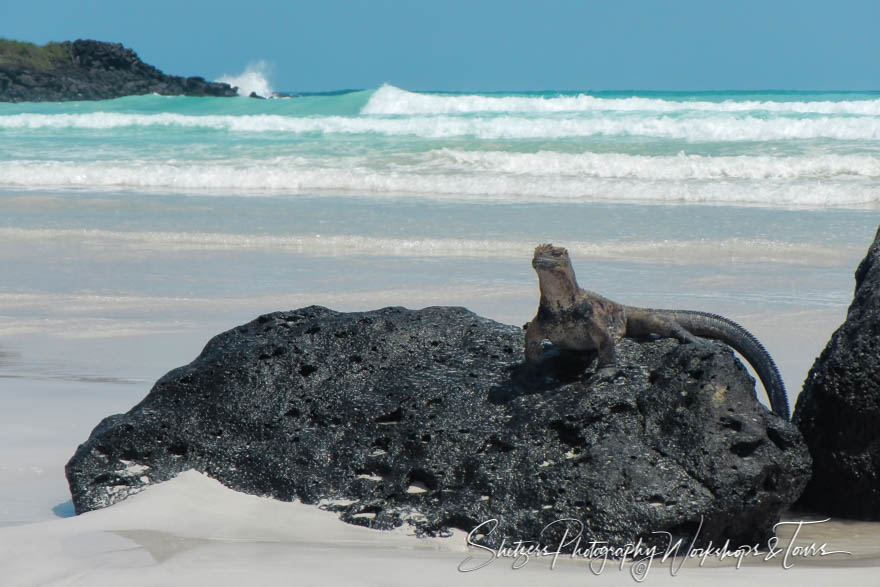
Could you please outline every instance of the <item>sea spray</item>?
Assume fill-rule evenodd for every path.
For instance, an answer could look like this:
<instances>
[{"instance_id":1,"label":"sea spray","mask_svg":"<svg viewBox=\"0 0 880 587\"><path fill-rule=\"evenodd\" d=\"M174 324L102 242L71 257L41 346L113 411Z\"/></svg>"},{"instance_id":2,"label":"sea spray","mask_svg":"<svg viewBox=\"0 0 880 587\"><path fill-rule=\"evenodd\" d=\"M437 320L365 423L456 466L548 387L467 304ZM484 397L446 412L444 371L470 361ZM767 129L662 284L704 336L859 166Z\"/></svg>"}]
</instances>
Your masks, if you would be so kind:
<instances>
[{"instance_id":1,"label":"sea spray","mask_svg":"<svg viewBox=\"0 0 880 587\"><path fill-rule=\"evenodd\" d=\"M217 81L226 83L237 88L238 94L246 97L255 94L258 96L266 98L274 96L275 93L271 86L269 79L270 66L265 61L261 60L248 64L244 71L236 75L225 75L220 77Z\"/></svg>"}]
</instances>

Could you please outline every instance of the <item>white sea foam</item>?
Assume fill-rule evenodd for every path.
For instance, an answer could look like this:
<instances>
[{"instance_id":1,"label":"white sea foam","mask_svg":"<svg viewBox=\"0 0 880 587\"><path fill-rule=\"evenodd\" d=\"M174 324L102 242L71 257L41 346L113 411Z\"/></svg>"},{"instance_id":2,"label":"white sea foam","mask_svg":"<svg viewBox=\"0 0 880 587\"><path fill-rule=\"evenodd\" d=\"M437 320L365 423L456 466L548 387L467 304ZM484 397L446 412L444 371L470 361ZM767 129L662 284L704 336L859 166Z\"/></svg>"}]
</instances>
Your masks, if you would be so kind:
<instances>
[{"instance_id":1,"label":"white sea foam","mask_svg":"<svg viewBox=\"0 0 880 587\"><path fill-rule=\"evenodd\" d=\"M297 134L313 133L332 134L370 134L432 138L472 137L482 139L556 139L598 136L623 137L627 136L714 142L735 141L765 141L799 139L818 139L880 141L880 118L847 118L821 117L801 119L720 116L707 118L639 117L607 118L535 118L511 116L491 117L417 116L406 118L350 117L336 116L295 117L278 115L211 115L195 116L172 113L152 114L131 114L99 112L84 114L21 114L0 116L0 128L15 129L113 129L123 127L173 127L211 129L238 132L275 132Z\"/></svg>"},{"instance_id":2,"label":"white sea foam","mask_svg":"<svg viewBox=\"0 0 880 587\"><path fill-rule=\"evenodd\" d=\"M126 185L148 187L180 186L189 188L240 187L275 189L292 188L333 188L333 177L360 176L424 175L439 180L461 176L476 182L501 177L518 178L563 178L567 177L636 180L815 180L880 180L880 158L867 155L764 156L758 155L718 156L714 157L699 155L653 156L612 153L540 151L531 153L503 151L484 151L441 148L422 153L398 155L390 162L383 155L335 157L301 157L293 156L256 159L174 161L131 161L109 160L85 162L20 160L0 163L0 185ZM313 177L318 183L302 182Z\"/></svg>"},{"instance_id":3,"label":"white sea foam","mask_svg":"<svg viewBox=\"0 0 880 587\"><path fill-rule=\"evenodd\" d=\"M236 75L225 75L220 77L217 81L225 83L238 88L238 95L247 97L254 93L262 97L268 98L274 96L274 91L269 81L269 65L263 60L249 64L244 71Z\"/></svg>"},{"instance_id":4,"label":"white sea foam","mask_svg":"<svg viewBox=\"0 0 880 587\"><path fill-rule=\"evenodd\" d=\"M502 151L470 151L450 149L432 151L433 158L446 164L448 168L465 171L539 175L575 175L586 177L680 180L695 179L774 179L831 178L839 176L848 176L880 179L880 158L866 155L826 155L785 157L757 156L706 156L681 154L677 156L650 156L613 153L569 153L553 151L543 151L532 153L518 153Z\"/></svg>"},{"instance_id":5,"label":"white sea foam","mask_svg":"<svg viewBox=\"0 0 880 587\"><path fill-rule=\"evenodd\" d=\"M328 191L352 195L417 195L423 198L532 202L575 201L709 202L796 206L836 206L875 205L880 203L877 162L871 158L826 156L811 160L807 158L732 157L728 158L668 157L653 158L618 154L600 155L574 155L544 152L535 154L481 153L440 150L394 166L362 158L321 159L294 157L247 161L161 162L104 161L96 162L26 161L0 162L0 187L15 188L127 189L214 192L299 194Z\"/></svg>"},{"instance_id":6,"label":"white sea foam","mask_svg":"<svg viewBox=\"0 0 880 587\"><path fill-rule=\"evenodd\" d=\"M639 97L617 98L602 98L588 95L544 97L540 96L491 96L471 94L445 95L414 93L389 85L384 85L373 93L369 101L362 110L362 114L383 115L454 114L489 112L541 113L610 111L667 113L688 111L729 113L758 112L828 114L880 115L880 99L841 101L741 101L727 100L719 102L691 100L681 101Z\"/></svg>"}]
</instances>

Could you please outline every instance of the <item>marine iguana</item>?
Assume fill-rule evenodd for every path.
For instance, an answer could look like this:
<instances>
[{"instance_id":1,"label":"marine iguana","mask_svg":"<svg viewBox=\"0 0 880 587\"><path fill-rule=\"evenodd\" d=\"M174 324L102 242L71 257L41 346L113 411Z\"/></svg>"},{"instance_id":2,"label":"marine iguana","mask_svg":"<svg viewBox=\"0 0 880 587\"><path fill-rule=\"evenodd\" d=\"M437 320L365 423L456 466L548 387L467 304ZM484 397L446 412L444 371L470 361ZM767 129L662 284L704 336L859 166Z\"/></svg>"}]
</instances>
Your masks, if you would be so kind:
<instances>
[{"instance_id":1,"label":"marine iguana","mask_svg":"<svg viewBox=\"0 0 880 587\"><path fill-rule=\"evenodd\" d=\"M539 277L540 297L539 308L534 319L525 326L525 355L527 364L534 366L541 362L543 354L543 342L546 338L558 348L572 350L598 350L599 370L606 371L616 365L616 344L622 337L639 338L654 334L663 337L673 337L684 343L705 344L699 337L705 337L726 343L748 360L759 376L770 400L773 414L789 420L789 406L785 387L774 361L760 342L742 326L722 316L696 311L649 309L623 305L579 287L568 252L565 248L542 244L535 249L532 265Z\"/></svg>"}]
</instances>

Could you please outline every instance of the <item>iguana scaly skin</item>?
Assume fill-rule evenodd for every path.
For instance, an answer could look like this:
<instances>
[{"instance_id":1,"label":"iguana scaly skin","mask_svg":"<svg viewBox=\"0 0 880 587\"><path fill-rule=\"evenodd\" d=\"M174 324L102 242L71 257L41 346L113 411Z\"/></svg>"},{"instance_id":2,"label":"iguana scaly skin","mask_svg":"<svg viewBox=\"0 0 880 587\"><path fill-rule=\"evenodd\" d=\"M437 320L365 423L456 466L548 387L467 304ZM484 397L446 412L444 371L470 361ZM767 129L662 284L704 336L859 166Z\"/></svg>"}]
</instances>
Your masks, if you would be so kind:
<instances>
[{"instance_id":1,"label":"iguana scaly skin","mask_svg":"<svg viewBox=\"0 0 880 587\"><path fill-rule=\"evenodd\" d=\"M702 344L701 336L726 343L747 359L759 376L770 400L773 413L787 420L789 416L789 406L785 387L774 361L764 347L752 334L736 323L721 316L695 311L648 309L622 305L579 287L566 249L545 244L535 248L532 264L539 277L540 300L537 316L526 325L525 356L528 363L535 365L541 361L543 354L543 342L546 338L558 348L572 350L598 350L600 369L613 368L616 363L616 344L622 337L639 338L654 334L663 337L673 337L682 342Z\"/></svg>"}]
</instances>

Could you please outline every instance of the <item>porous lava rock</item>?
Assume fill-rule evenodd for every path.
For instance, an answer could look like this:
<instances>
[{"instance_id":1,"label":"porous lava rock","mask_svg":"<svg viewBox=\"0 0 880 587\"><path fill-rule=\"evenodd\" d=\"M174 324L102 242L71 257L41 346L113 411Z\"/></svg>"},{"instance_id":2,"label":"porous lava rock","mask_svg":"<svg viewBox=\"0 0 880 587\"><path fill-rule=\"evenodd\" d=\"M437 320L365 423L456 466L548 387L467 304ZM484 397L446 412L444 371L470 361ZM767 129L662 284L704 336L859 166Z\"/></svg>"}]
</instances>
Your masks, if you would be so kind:
<instances>
[{"instance_id":1,"label":"porous lava rock","mask_svg":"<svg viewBox=\"0 0 880 587\"><path fill-rule=\"evenodd\" d=\"M845 321L833 334L828 344L812 366L796 405L793 421L802 432L813 459L813 474L797 507L830 515L869 520L880 520L880 383L880 228L872 245L855 273L855 293Z\"/></svg>"},{"instance_id":2,"label":"porous lava rock","mask_svg":"<svg viewBox=\"0 0 880 587\"><path fill-rule=\"evenodd\" d=\"M200 471L239 491L314 504L336 511L344 521L386 530L408 523L420 534L441 534L454 527L467 531L493 519L498 525L479 543L496 546L502 539L554 541L562 531L561 518L579 520L585 539L621 544L641 539L666 544L662 531L685 537L699 532L698 542L753 544L769 537L782 512L799 496L809 475L809 455L796 428L757 403L754 382L727 346L680 344L672 339L620 342L618 373L597 375L595 353L564 353L548 347L540 374L522 365L523 330L482 318L462 308L436 307L415 311L397 307L358 313L340 313L315 306L267 315L214 337L194 361L161 377L147 397L127 413L105 418L69 461L66 472L77 513L104 507L190 468Z\"/></svg>"}]
</instances>

